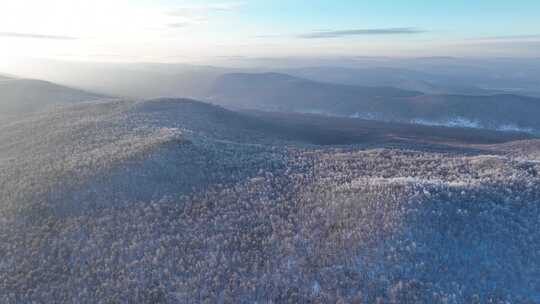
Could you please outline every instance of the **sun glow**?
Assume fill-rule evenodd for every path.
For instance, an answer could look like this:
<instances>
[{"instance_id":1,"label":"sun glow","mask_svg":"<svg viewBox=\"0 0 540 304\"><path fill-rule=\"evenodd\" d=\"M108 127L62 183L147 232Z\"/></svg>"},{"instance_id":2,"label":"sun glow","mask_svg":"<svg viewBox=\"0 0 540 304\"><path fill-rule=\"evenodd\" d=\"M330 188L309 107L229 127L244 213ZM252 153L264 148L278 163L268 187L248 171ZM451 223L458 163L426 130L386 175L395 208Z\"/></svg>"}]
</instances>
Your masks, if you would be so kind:
<instances>
[{"instance_id":1,"label":"sun glow","mask_svg":"<svg viewBox=\"0 0 540 304\"><path fill-rule=\"evenodd\" d=\"M115 57L116 53L127 57L131 54L150 54L156 51L156 47L171 44L178 48L182 46L183 40L175 36L172 44L170 40L173 35L180 30L170 25L187 24L194 21L187 16L175 16L158 7L147 7L119 0L111 1L98 0L94 1L72 1L68 0L38 1L23 0L21 1L8 1L0 12L0 40L3 46L0 51L0 55L4 61L13 56L33 56L39 50L39 57L56 57L67 58L75 56L79 59L86 57Z\"/></svg>"}]
</instances>

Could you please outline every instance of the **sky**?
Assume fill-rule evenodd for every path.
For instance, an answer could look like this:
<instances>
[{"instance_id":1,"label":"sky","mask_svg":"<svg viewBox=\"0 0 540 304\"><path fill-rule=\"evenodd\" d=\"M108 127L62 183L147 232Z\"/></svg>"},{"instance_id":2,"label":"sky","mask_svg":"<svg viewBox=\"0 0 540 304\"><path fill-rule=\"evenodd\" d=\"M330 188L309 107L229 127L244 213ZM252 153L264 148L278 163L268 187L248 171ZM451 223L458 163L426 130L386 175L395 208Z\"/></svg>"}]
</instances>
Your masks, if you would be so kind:
<instances>
[{"instance_id":1,"label":"sky","mask_svg":"<svg viewBox=\"0 0 540 304\"><path fill-rule=\"evenodd\" d=\"M388 56L405 57L428 56L540 57L540 0L474 0L430 1L426 0L388 1L341 0L241 0L237 1L137 0L0 0L0 62L15 57L23 57L111 62L180 62L204 58L283 57L289 56L308 57L341 56Z\"/></svg>"}]
</instances>

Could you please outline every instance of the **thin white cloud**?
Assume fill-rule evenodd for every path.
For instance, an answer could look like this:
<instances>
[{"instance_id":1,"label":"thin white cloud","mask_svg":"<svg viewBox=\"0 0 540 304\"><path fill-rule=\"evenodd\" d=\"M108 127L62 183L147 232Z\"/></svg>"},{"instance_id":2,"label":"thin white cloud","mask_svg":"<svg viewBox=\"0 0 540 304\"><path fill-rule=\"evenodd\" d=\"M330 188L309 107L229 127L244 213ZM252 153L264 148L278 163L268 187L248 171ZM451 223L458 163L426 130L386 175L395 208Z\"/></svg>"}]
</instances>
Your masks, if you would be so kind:
<instances>
[{"instance_id":1,"label":"thin white cloud","mask_svg":"<svg viewBox=\"0 0 540 304\"><path fill-rule=\"evenodd\" d=\"M513 41L518 40L522 41L529 40L540 40L540 34L529 34L527 35L516 35L496 36L479 37L467 39L469 40L482 41Z\"/></svg>"},{"instance_id":2,"label":"thin white cloud","mask_svg":"<svg viewBox=\"0 0 540 304\"><path fill-rule=\"evenodd\" d=\"M309 39L330 38L336 38L350 36L377 35L401 35L418 34L426 32L423 30L411 27L401 27L399 28L384 28L362 29L355 29L332 31L317 31L309 33L302 34L297 36L299 38Z\"/></svg>"},{"instance_id":3,"label":"thin white cloud","mask_svg":"<svg viewBox=\"0 0 540 304\"><path fill-rule=\"evenodd\" d=\"M231 3L220 3L200 5L191 5L187 6L179 7L167 13L171 16L175 16L186 17L197 15L205 15L214 12L228 12L235 11L241 8L244 4L240 2L233 2Z\"/></svg>"},{"instance_id":4,"label":"thin white cloud","mask_svg":"<svg viewBox=\"0 0 540 304\"><path fill-rule=\"evenodd\" d=\"M0 37L16 38L33 39L39 39L60 40L75 40L79 38L67 36L53 35L48 35L31 33L27 33L5 32L0 32Z\"/></svg>"}]
</instances>

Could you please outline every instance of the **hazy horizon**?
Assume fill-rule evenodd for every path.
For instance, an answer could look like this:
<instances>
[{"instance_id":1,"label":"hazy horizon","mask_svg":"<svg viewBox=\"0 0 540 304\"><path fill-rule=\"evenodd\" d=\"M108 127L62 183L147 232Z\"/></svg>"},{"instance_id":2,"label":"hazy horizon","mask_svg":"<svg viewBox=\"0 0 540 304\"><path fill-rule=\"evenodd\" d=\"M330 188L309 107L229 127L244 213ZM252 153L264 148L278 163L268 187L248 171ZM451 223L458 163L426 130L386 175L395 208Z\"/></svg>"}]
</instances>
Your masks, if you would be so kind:
<instances>
[{"instance_id":1,"label":"hazy horizon","mask_svg":"<svg viewBox=\"0 0 540 304\"><path fill-rule=\"evenodd\" d=\"M175 1L171 0L151 1L144 0L130 1L125 0L71 1L65 0L35 1L31 0L13 1L9 0L2 3L0 13L0 42L5 46L0 51L0 61L9 61L15 58L36 58L100 62L198 62L213 61L224 58L343 57L362 56L417 57L446 56L491 58L496 57L535 58L540 50L540 26L536 12L540 11L540 3L535 1L474 1L454 1L445 4L420 1L342 1L338 2L321 0L306 2L248 0L242 1Z\"/></svg>"}]
</instances>

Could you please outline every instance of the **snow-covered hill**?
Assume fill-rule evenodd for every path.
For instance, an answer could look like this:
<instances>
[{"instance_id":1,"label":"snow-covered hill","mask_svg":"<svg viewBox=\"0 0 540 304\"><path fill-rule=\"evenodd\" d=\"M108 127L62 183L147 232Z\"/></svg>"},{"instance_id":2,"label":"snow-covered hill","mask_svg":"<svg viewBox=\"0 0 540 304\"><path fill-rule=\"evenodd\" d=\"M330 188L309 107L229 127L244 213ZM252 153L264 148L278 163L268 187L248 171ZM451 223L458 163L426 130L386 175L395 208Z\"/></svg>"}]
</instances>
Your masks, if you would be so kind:
<instances>
[{"instance_id":1,"label":"snow-covered hill","mask_svg":"<svg viewBox=\"0 0 540 304\"><path fill-rule=\"evenodd\" d=\"M172 194L178 195L192 188L232 178L240 166L249 171L256 171L257 163L248 169L249 163L243 163L244 154L262 150L256 145L243 145L237 141L249 142L263 137L260 133L241 126L245 122L241 115L213 106L189 100L170 100L163 99L142 102L124 101L89 103L42 112L22 119L0 122L0 157L3 203L2 212L27 208L26 202L33 209L37 203L51 208L63 213L63 202L77 203L69 208L81 210L84 204L110 203L119 200L150 200ZM223 173L224 168L229 168L230 172Z\"/></svg>"},{"instance_id":2,"label":"snow-covered hill","mask_svg":"<svg viewBox=\"0 0 540 304\"><path fill-rule=\"evenodd\" d=\"M0 303L56 302L183 303L292 303L311 302L332 303L515 303L540 302L540 246L540 163L536 162L537 140L505 142L511 138L493 133L479 141L476 136L462 137L440 128L425 129L425 141L401 131L398 142L347 135L368 127L356 125L343 134L344 126L331 119L314 125L312 117L285 116L279 117L235 112L192 100L161 99L144 101L121 101L85 103L0 121L0 262ZM312 139L318 136L337 137L350 145L320 146ZM379 138L392 138L398 127L375 125ZM307 126L314 132L307 134L298 131ZM443 150L443 139L454 147Z\"/></svg>"}]
</instances>

